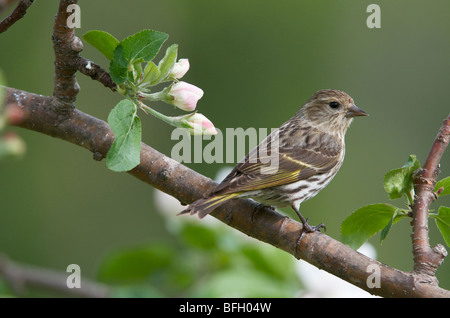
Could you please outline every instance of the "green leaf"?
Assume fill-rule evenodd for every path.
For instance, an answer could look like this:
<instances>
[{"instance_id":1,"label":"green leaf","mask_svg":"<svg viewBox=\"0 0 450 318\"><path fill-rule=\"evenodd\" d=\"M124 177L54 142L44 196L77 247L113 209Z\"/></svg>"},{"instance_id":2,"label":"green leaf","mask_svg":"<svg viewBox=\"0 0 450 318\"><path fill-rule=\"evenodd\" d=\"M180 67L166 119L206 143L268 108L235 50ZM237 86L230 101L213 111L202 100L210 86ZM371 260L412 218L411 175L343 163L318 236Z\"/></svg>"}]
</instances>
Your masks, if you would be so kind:
<instances>
[{"instance_id":1,"label":"green leaf","mask_svg":"<svg viewBox=\"0 0 450 318\"><path fill-rule=\"evenodd\" d=\"M83 39L99 51L109 60L111 60L113 56L113 53L119 42L115 37L108 33L103 31L97 30L92 30L87 32L83 35Z\"/></svg>"},{"instance_id":2,"label":"green leaf","mask_svg":"<svg viewBox=\"0 0 450 318\"><path fill-rule=\"evenodd\" d=\"M163 294L156 288L146 283L141 285L123 286L112 288L110 288L110 292L108 294L108 298L163 298L168 296Z\"/></svg>"},{"instance_id":3,"label":"green leaf","mask_svg":"<svg viewBox=\"0 0 450 318\"><path fill-rule=\"evenodd\" d=\"M449 246L450 248L450 209L449 207L441 206L439 209L438 214L430 214L430 218L431 217L435 218L436 223L448 247Z\"/></svg>"},{"instance_id":4,"label":"green leaf","mask_svg":"<svg viewBox=\"0 0 450 318\"><path fill-rule=\"evenodd\" d=\"M389 195L390 199L394 199L402 197L405 193L408 197L410 192L413 188L413 184L412 177L413 172L420 168L420 164L415 155L411 155L405 165L400 168L392 170L385 175L384 180L384 187L386 191Z\"/></svg>"},{"instance_id":5,"label":"green leaf","mask_svg":"<svg viewBox=\"0 0 450 318\"><path fill-rule=\"evenodd\" d=\"M138 62L133 63L132 68L132 78L135 79L139 79L143 71L142 68L142 63L140 61L136 61Z\"/></svg>"},{"instance_id":6,"label":"green leaf","mask_svg":"<svg viewBox=\"0 0 450 318\"><path fill-rule=\"evenodd\" d=\"M293 264L290 260L290 256L282 251L272 246L249 244L243 246L240 248L242 255L248 259L256 270L261 272L268 277L271 277L279 282L283 281L288 282L292 281L292 277L295 276L295 268Z\"/></svg>"},{"instance_id":7,"label":"green leaf","mask_svg":"<svg viewBox=\"0 0 450 318\"><path fill-rule=\"evenodd\" d=\"M148 280L151 275L156 275L161 272L167 270L172 263L176 254L170 246L166 245L155 245L128 249L114 253L110 256L101 264L99 272L99 279L104 282L115 283L123 283L138 282Z\"/></svg>"},{"instance_id":8,"label":"green leaf","mask_svg":"<svg viewBox=\"0 0 450 318\"><path fill-rule=\"evenodd\" d=\"M160 76L161 73L158 67L151 61L149 62L148 62L144 70L144 74L143 76L142 83L147 83L150 85L154 85L157 81L157 80Z\"/></svg>"},{"instance_id":9,"label":"green leaf","mask_svg":"<svg viewBox=\"0 0 450 318\"><path fill-rule=\"evenodd\" d=\"M217 249L218 245L218 241L217 234L213 229L200 225L196 224L185 224L181 230L180 236L183 240L190 245L201 249L210 250Z\"/></svg>"},{"instance_id":10,"label":"green leaf","mask_svg":"<svg viewBox=\"0 0 450 318\"><path fill-rule=\"evenodd\" d=\"M435 192L436 192L442 187L444 188L443 192L438 195L441 196L442 196L450 194L450 176L443 179L438 182L437 183L435 188Z\"/></svg>"},{"instance_id":11,"label":"green leaf","mask_svg":"<svg viewBox=\"0 0 450 318\"><path fill-rule=\"evenodd\" d=\"M399 212L398 208L393 214L389 222L385 228L381 231L380 238L380 243L381 245L387 236L391 228L393 223L394 223L395 219Z\"/></svg>"},{"instance_id":12,"label":"green leaf","mask_svg":"<svg viewBox=\"0 0 450 318\"><path fill-rule=\"evenodd\" d=\"M198 297L202 298L206 297L219 298L258 298L273 297L277 298L286 297L291 297L296 292L289 286L278 281L269 276L255 270L244 267L237 267L215 272L202 282L201 286L198 286L193 292L193 297ZM295 274L292 280L296 279ZM299 282L295 282L297 287Z\"/></svg>"},{"instance_id":13,"label":"green leaf","mask_svg":"<svg viewBox=\"0 0 450 318\"><path fill-rule=\"evenodd\" d=\"M139 117L137 115L137 109L131 101L127 100L121 100L110 113L108 117L108 122L115 135L114 141L106 157L106 164L109 169L117 172L130 170L140 163L141 135L141 125Z\"/></svg>"},{"instance_id":14,"label":"green leaf","mask_svg":"<svg viewBox=\"0 0 450 318\"><path fill-rule=\"evenodd\" d=\"M113 55L110 65L110 74L113 80L117 84L123 84L128 78L128 71L131 71L130 66L137 62L147 62L151 60L156 56L165 40L169 37L164 33L152 30L144 30L128 37L119 43L115 49Z\"/></svg>"},{"instance_id":15,"label":"green leaf","mask_svg":"<svg viewBox=\"0 0 450 318\"><path fill-rule=\"evenodd\" d=\"M164 81L169 74L175 64L177 57L178 44L172 44L166 51L164 58L159 62L158 67L161 73L158 79L158 82Z\"/></svg>"},{"instance_id":16,"label":"green leaf","mask_svg":"<svg viewBox=\"0 0 450 318\"><path fill-rule=\"evenodd\" d=\"M402 213L394 217L395 212L403 210L389 204L372 204L358 209L345 219L341 225L341 234L342 242L357 250L365 242L376 233L387 227L392 219L394 218L393 223L395 223L402 217L407 215Z\"/></svg>"}]
</instances>

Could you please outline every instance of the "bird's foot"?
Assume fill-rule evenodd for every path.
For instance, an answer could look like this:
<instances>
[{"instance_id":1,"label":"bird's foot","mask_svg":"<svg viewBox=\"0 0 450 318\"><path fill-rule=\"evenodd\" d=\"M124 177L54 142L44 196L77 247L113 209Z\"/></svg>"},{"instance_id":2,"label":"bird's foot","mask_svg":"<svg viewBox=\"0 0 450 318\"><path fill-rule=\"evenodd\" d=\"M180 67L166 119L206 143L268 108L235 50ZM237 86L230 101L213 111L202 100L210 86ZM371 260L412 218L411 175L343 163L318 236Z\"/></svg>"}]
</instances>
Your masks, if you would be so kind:
<instances>
[{"instance_id":1,"label":"bird's foot","mask_svg":"<svg viewBox=\"0 0 450 318\"><path fill-rule=\"evenodd\" d=\"M296 246L296 250L300 245L302 240L305 235L305 234L313 232L319 232L320 234L322 227L324 230L325 233L326 231L326 226L322 223L316 226L312 226L308 224L309 218L307 218L303 224L302 230L299 238L297 241Z\"/></svg>"},{"instance_id":2,"label":"bird's foot","mask_svg":"<svg viewBox=\"0 0 450 318\"><path fill-rule=\"evenodd\" d=\"M310 233L313 232L321 232L321 229L324 229L324 232L326 232L326 226L322 223L316 226L312 226L308 224L309 219L308 217L304 223L303 222L303 227L302 232Z\"/></svg>"}]
</instances>

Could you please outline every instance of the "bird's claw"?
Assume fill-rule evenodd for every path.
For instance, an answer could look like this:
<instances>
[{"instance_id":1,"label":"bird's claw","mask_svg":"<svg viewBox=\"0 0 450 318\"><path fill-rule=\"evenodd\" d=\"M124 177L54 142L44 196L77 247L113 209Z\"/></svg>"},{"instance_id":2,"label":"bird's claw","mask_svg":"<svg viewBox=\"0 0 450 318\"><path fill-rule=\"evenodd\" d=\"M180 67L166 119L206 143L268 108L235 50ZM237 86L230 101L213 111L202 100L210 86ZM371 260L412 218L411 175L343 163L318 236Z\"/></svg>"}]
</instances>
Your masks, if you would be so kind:
<instances>
[{"instance_id":1,"label":"bird's claw","mask_svg":"<svg viewBox=\"0 0 450 318\"><path fill-rule=\"evenodd\" d=\"M318 232L320 233L322 228L323 228L325 233L326 231L326 226L322 223L316 226L312 226L308 224L309 218L307 218L305 224L304 222L303 227L299 238L296 244L296 248L298 248L300 245L302 240L305 235L305 234L313 232Z\"/></svg>"},{"instance_id":2,"label":"bird's claw","mask_svg":"<svg viewBox=\"0 0 450 318\"><path fill-rule=\"evenodd\" d=\"M314 232L321 232L322 227L323 228L325 233L326 231L326 226L322 223L316 226L312 226L308 224L309 218L307 218L305 223L303 225L302 233L303 232L309 233Z\"/></svg>"}]
</instances>

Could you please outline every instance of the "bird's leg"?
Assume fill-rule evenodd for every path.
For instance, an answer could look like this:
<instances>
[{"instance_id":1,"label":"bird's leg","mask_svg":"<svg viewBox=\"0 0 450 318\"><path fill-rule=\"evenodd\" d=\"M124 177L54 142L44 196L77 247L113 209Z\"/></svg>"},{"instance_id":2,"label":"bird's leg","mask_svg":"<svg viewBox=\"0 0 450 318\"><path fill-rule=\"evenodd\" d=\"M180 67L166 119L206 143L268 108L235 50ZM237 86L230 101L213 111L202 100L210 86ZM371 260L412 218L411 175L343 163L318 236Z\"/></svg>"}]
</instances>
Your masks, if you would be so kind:
<instances>
[{"instance_id":1,"label":"bird's leg","mask_svg":"<svg viewBox=\"0 0 450 318\"><path fill-rule=\"evenodd\" d=\"M299 211L299 208L298 208L293 204L292 203L292 207L298 216L303 225L303 227L302 232L305 233L316 232L320 232L321 228L325 229L324 230L325 233L326 231L326 226L322 223L316 226L312 226L308 224L309 218L305 219Z\"/></svg>"},{"instance_id":2,"label":"bird's leg","mask_svg":"<svg viewBox=\"0 0 450 318\"><path fill-rule=\"evenodd\" d=\"M312 226L308 224L309 218L305 219L299 211L299 208L296 207L295 204L292 204L292 207L298 216L301 221L303 225L301 233L299 238L296 244L296 249L299 247L303 238L306 233L316 232L320 232L320 229L323 228L325 232L326 230L326 226L322 223L321 223L317 226Z\"/></svg>"}]
</instances>

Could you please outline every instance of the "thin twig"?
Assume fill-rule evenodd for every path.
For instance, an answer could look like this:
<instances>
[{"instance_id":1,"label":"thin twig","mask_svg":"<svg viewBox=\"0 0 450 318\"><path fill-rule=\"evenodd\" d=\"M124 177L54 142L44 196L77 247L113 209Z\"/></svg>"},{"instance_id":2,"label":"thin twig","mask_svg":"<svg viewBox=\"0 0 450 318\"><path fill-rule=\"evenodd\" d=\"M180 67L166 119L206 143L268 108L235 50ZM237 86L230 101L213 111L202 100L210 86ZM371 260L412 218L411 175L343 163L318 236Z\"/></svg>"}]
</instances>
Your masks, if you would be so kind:
<instances>
[{"instance_id":1,"label":"thin twig","mask_svg":"<svg viewBox=\"0 0 450 318\"><path fill-rule=\"evenodd\" d=\"M272 210L258 208L256 218L254 212L258 204L252 200L231 200L211 214L227 224L250 236L281 249L353 284L373 294L388 297L450 297L449 291L423 281L413 272L409 273L397 270L365 256L324 234L311 232L302 239L299 247L297 243L301 230L301 224ZM42 96L11 88L6 88L6 107L13 113L21 112L21 116L16 116L15 125L69 141L92 151L97 159L105 157L114 139L114 135L107 123L75 109L70 120L55 125L55 118L58 118L58 113L51 101L50 97ZM165 156L149 146L142 143L140 165L128 172L133 176L173 196L185 204L192 202L215 187L214 182L170 158ZM367 280L372 273L368 267L378 269L381 281L380 288L369 288Z\"/></svg>"},{"instance_id":2,"label":"thin twig","mask_svg":"<svg viewBox=\"0 0 450 318\"><path fill-rule=\"evenodd\" d=\"M91 77L91 79L98 81L106 87L114 91L116 90L116 84L112 80L109 73L101 68L100 66L93 62L85 58L80 56L78 60L77 65L78 71L87 76Z\"/></svg>"},{"instance_id":3,"label":"thin twig","mask_svg":"<svg viewBox=\"0 0 450 318\"><path fill-rule=\"evenodd\" d=\"M27 9L31 6L34 1L35 0L21 0L17 6L11 13L11 14L4 18L0 23L0 33L2 33L6 31L10 27L19 20L25 16Z\"/></svg>"},{"instance_id":4,"label":"thin twig","mask_svg":"<svg viewBox=\"0 0 450 318\"><path fill-rule=\"evenodd\" d=\"M51 270L34 266L22 264L13 261L3 255L0 255L0 276L3 277L6 282L14 293L18 295L23 295L26 288L36 288L43 289L58 293L58 294L63 293L67 295L78 297L99 298L109 297L110 292L109 288L105 285L80 277L80 288L69 288L67 285L67 279L70 274L61 271Z\"/></svg>"},{"instance_id":5,"label":"thin twig","mask_svg":"<svg viewBox=\"0 0 450 318\"><path fill-rule=\"evenodd\" d=\"M422 279L429 280L430 283L438 284L434 277L436 270L442 263L447 253L444 247L439 244L432 249L429 242L428 218L430 205L435 199L434 190L439 170L439 163L444 152L450 140L450 114L442 125L433 144L423 167L415 175L414 180L415 196L413 208L413 227L412 240L414 260L414 271L419 274L423 275Z\"/></svg>"}]
</instances>

